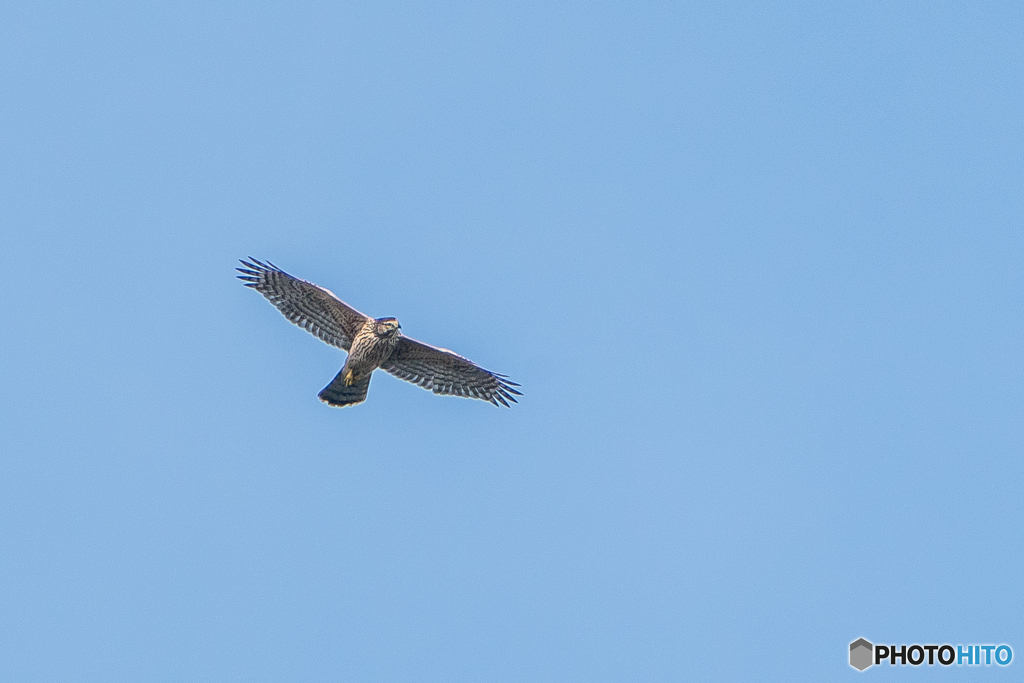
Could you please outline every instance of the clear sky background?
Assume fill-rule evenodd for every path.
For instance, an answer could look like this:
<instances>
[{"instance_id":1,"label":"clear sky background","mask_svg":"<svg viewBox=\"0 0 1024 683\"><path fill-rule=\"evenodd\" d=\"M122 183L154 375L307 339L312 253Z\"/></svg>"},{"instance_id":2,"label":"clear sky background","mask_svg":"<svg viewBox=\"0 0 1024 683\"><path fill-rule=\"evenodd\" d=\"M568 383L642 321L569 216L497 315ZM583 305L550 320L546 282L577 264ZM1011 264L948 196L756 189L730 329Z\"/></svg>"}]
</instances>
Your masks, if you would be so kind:
<instances>
[{"instance_id":1,"label":"clear sky background","mask_svg":"<svg viewBox=\"0 0 1024 683\"><path fill-rule=\"evenodd\" d=\"M1019 3L857 3L309 3L4 3L0 9L0 250L5 295L0 323L0 679L7 681L509 681L852 680L870 674L929 680L951 673L938 667L858 673L846 665L848 643L861 636L878 643L1009 643L1017 654L1011 667L975 670L975 679L1011 680L1024 664L1024 463L1024 10ZM375 316L397 316L410 336L450 348L521 383L526 396L512 410L433 394L378 372L365 404L339 411L316 400L345 357L298 328L233 277L238 257L267 258Z\"/></svg>"}]
</instances>

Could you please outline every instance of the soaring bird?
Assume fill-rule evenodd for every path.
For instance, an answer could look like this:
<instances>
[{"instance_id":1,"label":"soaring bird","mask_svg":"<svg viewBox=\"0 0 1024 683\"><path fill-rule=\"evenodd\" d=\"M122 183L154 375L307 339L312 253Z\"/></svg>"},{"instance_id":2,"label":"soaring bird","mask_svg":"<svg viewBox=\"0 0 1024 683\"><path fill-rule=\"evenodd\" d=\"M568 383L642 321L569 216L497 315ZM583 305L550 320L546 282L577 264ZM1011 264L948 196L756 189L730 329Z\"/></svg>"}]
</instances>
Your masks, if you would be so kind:
<instances>
[{"instance_id":1,"label":"soaring bird","mask_svg":"<svg viewBox=\"0 0 1024 683\"><path fill-rule=\"evenodd\" d=\"M325 288L292 276L270 263L251 258L242 261L239 278L266 298L289 320L330 344L349 352L346 361L337 376L317 395L323 402L340 407L356 404L365 400L373 371L378 367L397 377L439 394L483 399L497 406L517 402L513 395L523 395L513 387L521 386L502 375L491 372L449 350L428 345L403 335L398 320L392 317L372 318L354 309Z\"/></svg>"}]
</instances>

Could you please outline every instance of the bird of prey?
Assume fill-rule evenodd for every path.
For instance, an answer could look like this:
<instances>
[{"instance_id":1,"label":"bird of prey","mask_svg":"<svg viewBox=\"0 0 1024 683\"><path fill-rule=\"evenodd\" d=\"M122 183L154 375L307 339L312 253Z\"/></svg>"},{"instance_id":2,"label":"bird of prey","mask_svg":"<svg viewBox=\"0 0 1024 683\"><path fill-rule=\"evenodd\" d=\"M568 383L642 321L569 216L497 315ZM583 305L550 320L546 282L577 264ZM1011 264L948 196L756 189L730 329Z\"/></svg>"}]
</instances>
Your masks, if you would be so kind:
<instances>
[{"instance_id":1,"label":"bird of prey","mask_svg":"<svg viewBox=\"0 0 1024 683\"><path fill-rule=\"evenodd\" d=\"M508 407L509 401L517 402L513 395L523 395L513 387L521 386L502 375L491 372L449 350L428 345L403 335L397 319L388 317L374 319L354 309L325 288L292 276L268 262L264 263L250 257L249 261L241 260L239 279L269 300L287 319L328 343L349 352L344 366L334 379L318 395L322 401L339 408L365 401L372 373L378 367L397 377L439 394L476 398Z\"/></svg>"}]
</instances>

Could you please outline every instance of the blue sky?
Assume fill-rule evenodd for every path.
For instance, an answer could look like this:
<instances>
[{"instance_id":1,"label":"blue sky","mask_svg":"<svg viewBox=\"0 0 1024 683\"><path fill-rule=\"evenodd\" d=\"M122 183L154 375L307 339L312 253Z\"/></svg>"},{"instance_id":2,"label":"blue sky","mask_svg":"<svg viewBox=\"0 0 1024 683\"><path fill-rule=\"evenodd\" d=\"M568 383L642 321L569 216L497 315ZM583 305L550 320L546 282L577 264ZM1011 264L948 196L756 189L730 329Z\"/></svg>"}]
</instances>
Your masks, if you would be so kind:
<instances>
[{"instance_id":1,"label":"blue sky","mask_svg":"<svg viewBox=\"0 0 1024 683\"><path fill-rule=\"evenodd\" d=\"M1018 3L367 3L7 3L0 10L0 243L7 275L0 347L0 679L16 681L512 681L843 680L871 674L928 681L949 673L933 666L858 673L845 664L848 643L1009 643L1023 657L1022 400L1024 13ZM235 260L252 254L329 288L363 312L399 318L407 335L455 350L522 383L525 397L510 410L433 394L378 373L366 404L338 411L315 399L345 360L234 280ZM975 671L977 677L1006 679L1021 663Z\"/></svg>"}]
</instances>

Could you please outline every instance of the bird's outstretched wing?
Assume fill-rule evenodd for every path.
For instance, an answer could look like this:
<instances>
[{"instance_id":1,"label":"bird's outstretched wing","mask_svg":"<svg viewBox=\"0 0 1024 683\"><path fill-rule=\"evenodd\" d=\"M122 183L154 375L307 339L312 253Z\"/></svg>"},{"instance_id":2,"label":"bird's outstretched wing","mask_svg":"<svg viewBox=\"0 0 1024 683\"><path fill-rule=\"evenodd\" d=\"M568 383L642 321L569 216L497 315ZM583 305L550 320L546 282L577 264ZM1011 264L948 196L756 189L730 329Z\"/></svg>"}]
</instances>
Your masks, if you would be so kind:
<instances>
[{"instance_id":1,"label":"bird's outstretched wing","mask_svg":"<svg viewBox=\"0 0 1024 683\"><path fill-rule=\"evenodd\" d=\"M431 346L407 337L402 337L393 353L380 367L392 375L432 391L436 394L451 395L481 399L499 405L509 406L508 401L517 402L513 395L523 395L514 388L520 385L510 381L503 375L496 374L478 366L471 361L448 350Z\"/></svg>"},{"instance_id":2,"label":"bird's outstretched wing","mask_svg":"<svg viewBox=\"0 0 1024 683\"><path fill-rule=\"evenodd\" d=\"M240 260L244 267L235 269L242 273L238 277L245 282L245 286L255 289L277 307L287 319L305 329L327 343L348 351L356 334L370 318L343 302L331 292L310 282L291 276L270 263L263 263L250 257L250 261Z\"/></svg>"}]
</instances>

